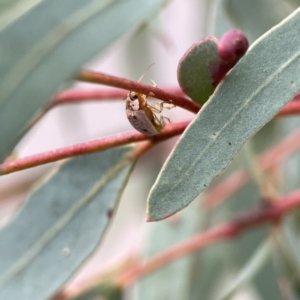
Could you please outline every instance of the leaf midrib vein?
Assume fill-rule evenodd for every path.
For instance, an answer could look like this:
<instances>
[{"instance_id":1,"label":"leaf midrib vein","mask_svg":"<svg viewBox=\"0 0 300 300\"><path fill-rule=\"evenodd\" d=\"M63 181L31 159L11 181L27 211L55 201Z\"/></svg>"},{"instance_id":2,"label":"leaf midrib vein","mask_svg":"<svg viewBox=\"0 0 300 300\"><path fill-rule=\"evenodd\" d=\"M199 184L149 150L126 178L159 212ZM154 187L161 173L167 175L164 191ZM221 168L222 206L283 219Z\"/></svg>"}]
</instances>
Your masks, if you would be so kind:
<instances>
[{"instance_id":1,"label":"leaf midrib vein","mask_svg":"<svg viewBox=\"0 0 300 300\"><path fill-rule=\"evenodd\" d=\"M103 10L115 0L103 0L101 1L95 0L85 8L75 13L66 20L58 25L38 43L32 48L28 54L24 56L17 65L13 67L11 71L7 75L0 84L0 88L2 96L1 102L4 103L6 100L30 73L39 65L50 52L54 50L56 45L60 43L65 37L80 26L87 21L93 16L99 13ZM65 31L63 34L57 34L57 31L62 25ZM35 63L28 63L33 62Z\"/></svg>"},{"instance_id":2,"label":"leaf midrib vein","mask_svg":"<svg viewBox=\"0 0 300 300\"><path fill-rule=\"evenodd\" d=\"M169 196L172 192L181 182L185 180L185 178L188 174L194 167L202 158L206 153L212 144L215 143L220 134L225 130L228 125L232 123L236 116L240 114L242 110L246 108L255 97L265 88L272 82L274 78L278 75L285 69L295 60L300 56L300 51L297 51L292 57L278 68L276 72L272 73L266 81L249 97L239 109L235 111L235 112L232 116L217 133L214 139L210 142L208 144L203 150L201 154L191 165L186 171L179 181L170 188L169 187L169 191L163 199L160 199L160 202L164 202ZM205 110L203 110L203 113L205 113Z\"/></svg>"},{"instance_id":3,"label":"leaf midrib vein","mask_svg":"<svg viewBox=\"0 0 300 300\"><path fill-rule=\"evenodd\" d=\"M125 166L132 158L126 154L103 176L103 178L92 187L85 196L80 199L76 204L67 211L61 219L57 222L46 232L42 236L24 256L15 263L6 271L4 275L0 276L0 287L4 285L8 281L25 268L42 250L72 219L81 209L89 203L93 198L113 176Z\"/></svg>"}]
</instances>

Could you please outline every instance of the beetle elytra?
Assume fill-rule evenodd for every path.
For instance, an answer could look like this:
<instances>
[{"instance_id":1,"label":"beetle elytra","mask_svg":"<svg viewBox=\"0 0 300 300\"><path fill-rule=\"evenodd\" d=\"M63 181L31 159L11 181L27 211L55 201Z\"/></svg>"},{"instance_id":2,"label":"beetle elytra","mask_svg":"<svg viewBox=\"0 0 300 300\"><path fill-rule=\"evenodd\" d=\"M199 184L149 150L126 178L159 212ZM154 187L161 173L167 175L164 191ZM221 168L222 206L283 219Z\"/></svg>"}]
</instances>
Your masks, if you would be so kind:
<instances>
[{"instance_id":1,"label":"beetle elytra","mask_svg":"<svg viewBox=\"0 0 300 300\"><path fill-rule=\"evenodd\" d=\"M161 130L165 127L165 120L171 122L169 118L163 115L158 118L155 113L161 113L164 108L170 109L176 106L170 103L165 102L157 103L152 106L148 104L148 100L146 95L138 92L130 91L126 99L126 114L129 121L134 128L140 132L151 136L159 134Z\"/></svg>"},{"instance_id":2,"label":"beetle elytra","mask_svg":"<svg viewBox=\"0 0 300 300\"><path fill-rule=\"evenodd\" d=\"M169 118L163 115L162 114L159 119L154 113L161 113L164 108L170 109L175 107L175 105L167 102L163 102L154 104L154 106L149 105L148 102L147 95L138 92L130 91L126 98L126 114L129 121L134 128L140 132L148 135L153 136L159 134L161 130L165 127L165 120L171 122ZM153 64L150 64L145 71L138 81L139 82L143 77L147 71ZM152 81L154 87L156 87L156 83Z\"/></svg>"}]
</instances>

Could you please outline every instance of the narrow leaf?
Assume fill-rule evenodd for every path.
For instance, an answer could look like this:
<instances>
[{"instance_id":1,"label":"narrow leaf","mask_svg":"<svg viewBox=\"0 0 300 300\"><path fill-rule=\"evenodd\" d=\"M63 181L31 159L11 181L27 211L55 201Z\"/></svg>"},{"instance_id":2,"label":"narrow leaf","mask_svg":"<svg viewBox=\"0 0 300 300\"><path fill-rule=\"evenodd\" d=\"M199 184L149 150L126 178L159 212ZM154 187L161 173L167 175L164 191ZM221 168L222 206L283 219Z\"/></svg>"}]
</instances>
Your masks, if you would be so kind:
<instances>
[{"instance_id":1,"label":"narrow leaf","mask_svg":"<svg viewBox=\"0 0 300 300\"><path fill-rule=\"evenodd\" d=\"M215 245L209 246L202 249L197 253L195 253L192 264L193 270L191 278L190 295L190 300L198 300L201 294L201 300L217 299L225 290L228 285L228 277L229 273L236 273L244 266L255 251L265 239L267 235L265 228L260 228L257 230L246 232L237 239L229 240L225 240ZM247 209L256 203L259 196L259 192L253 183L249 183L229 198L221 205L214 210L201 207L201 216L199 213L199 222L208 222L205 227L207 228L231 218L233 214ZM225 179L231 172L239 167L243 163L239 157L221 176ZM197 200L184 210L188 210ZM204 228L199 228L198 232L204 231ZM248 202L241 201L246 198Z\"/></svg>"},{"instance_id":2,"label":"narrow leaf","mask_svg":"<svg viewBox=\"0 0 300 300\"><path fill-rule=\"evenodd\" d=\"M294 4L295 9L296 8L300 5L300 0L289 0L289 1L293 6Z\"/></svg>"},{"instance_id":3,"label":"narrow leaf","mask_svg":"<svg viewBox=\"0 0 300 300\"><path fill-rule=\"evenodd\" d=\"M177 75L179 84L184 93L185 93L197 103L204 104L212 94L215 88L215 81L211 69L211 65L218 63L218 40L212 37L208 37L192 45L187 51L181 59L179 63L178 68Z\"/></svg>"},{"instance_id":4,"label":"narrow leaf","mask_svg":"<svg viewBox=\"0 0 300 300\"><path fill-rule=\"evenodd\" d=\"M122 300L123 298L123 292L121 288L120 287L108 284L102 284L89 290L69 300L94 300L98 299L109 300Z\"/></svg>"},{"instance_id":5,"label":"narrow leaf","mask_svg":"<svg viewBox=\"0 0 300 300\"><path fill-rule=\"evenodd\" d=\"M193 253L177 259L169 264L167 264L144 277L139 280L136 285L136 299L141 300L159 300L170 299L175 300L188 299L188 295L190 288L190 276L193 259ZM200 211L198 203L193 203L196 205L193 205L179 215L174 217L174 219L164 221L155 224L146 249L146 257L150 256L150 257L186 239L196 233L196 223L199 218L199 214L202 215Z\"/></svg>"},{"instance_id":6,"label":"narrow leaf","mask_svg":"<svg viewBox=\"0 0 300 300\"><path fill-rule=\"evenodd\" d=\"M252 136L276 114L297 92L300 88L300 63L300 40L298 36L300 29L300 8L282 23L272 29L254 43L247 53L229 73L218 87L213 95L186 130L162 169L158 178L149 195L147 211L147 217L149 221L156 221L172 215L186 206L217 176L221 173L248 139Z\"/></svg>"},{"instance_id":7,"label":"narrow leaf","mask_svg":"<svg viewBox=\"0 0 300 300\"><path fill-rule=\"evenodd\" d=\"M1 0L0 5L0 32L4 29L23 14L25 13L43 0Z\"/></svg>"},{"instance_id":8,"label":"narrow leaf","mask_svg":"<svg viewBox=\"0 0 300 300\"><path fill-rule=\"evenodd\" d=\"M134 163L133 159L128 156L132 148L128 147L112 149L102 152L70 159L54 172L38 187L29 196L27 202L23 208L9 224L0 231L0 299L14 299L33 300L48 299L72 274L96 248L106 229L112 213L116 206Z\"/></svg>"},{"instance_id":9,"label":"narrow leaf","mask_svg":"<svg viewBox=\"0 0 300 300\"><path fill-rule=\"evenodd\" d=\"M160 7L166 0L145 0L142 4L139 0L123 1L105 0L101 1L95 0L65 0L62 5L61 0L44 0L0 33L0 91L0 160L3 160L20 136L23 128L36 112L53 94L64 81L70 79L86 61L104 49L124 33L144 22ZM134 18L130 16L134 10Z\"/></svg>"},{"instance_id":10,"label":"narrow leaf","mask_svg":"<svg viewBox=\"0 0 300 300\"><path fill-rule=\"evenodd\" d=\"M246 0L225 0L224 5L226 9L226 14L231 20L235 28L241 29L247 36L252 43L254 41L272 27L276 25L280 22L291 13L293 12L294 8L285 1L279 0L254 0L250 1Z\"/></svg>"},{"instance_id":11,"label":"narrow leaf","mask_svg":"<svg viewBox=\"0 0 300 300\"><path fill-rule=\"evenodd\" d=\"M285 278L289 283L291 289L293 289L300 297L300 266L299 243L299 237L296 229L294 220L290 217L284 221L281 227L281 230L276 232L274 235L274 240L275 238L277 248L274 248L274 263L277 268L277 273L279 273L279 276Z\"/></svg>"},{"instance_id":12,"label":"narrow leaf","mask_svg":"<svg viewBox=\"0 0 300 300\"><path fill-rule=\"evenodd\" d=\"M254 278L256 274L260 271L269 257L270 255L271 246L271 242L272 241L268 240L262 244L259 248L253 255L249 260L242 270L240 271L235 280L230 286L226 292L218 299L222 300L227 300L232 299L232 297L236 292L253 278Z\"/></svg>"},{"instance_id":13,"label":"narrow leaf","mask_svg":"<svg viewBox=\"0 0 300 300\"><path fill-rule=\"evenodd\" d=\"M215 0L214 3L213 15L212 17L214 21L212 26L213 30L212 31L217 38L221 37L225 32L230 30L234 28L232 23L227 15L225 11L225 3L227 3L223 0Z\"/></svg>"}]
</instances>

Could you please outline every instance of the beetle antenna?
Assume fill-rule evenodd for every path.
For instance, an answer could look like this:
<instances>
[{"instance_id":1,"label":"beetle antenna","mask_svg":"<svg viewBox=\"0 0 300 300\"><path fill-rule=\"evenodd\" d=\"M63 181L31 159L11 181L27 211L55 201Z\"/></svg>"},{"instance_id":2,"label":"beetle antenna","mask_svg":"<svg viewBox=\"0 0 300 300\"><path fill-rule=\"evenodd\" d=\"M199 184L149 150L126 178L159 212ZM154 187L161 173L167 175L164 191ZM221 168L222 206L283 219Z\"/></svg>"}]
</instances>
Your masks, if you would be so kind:
<instances>
[{"instance_id":1,"label":"beetle antenna","mask_svg":"<svg viewBox=\"0 0 300 300\"><path fill-rule=\"evenodd\" d=\"M142 75L139 79L138 82L142 81L141 80L145 75L150 68L151 67L156 63L153 63L149 65L146 69Z\"/></svg>"}]
</instances>

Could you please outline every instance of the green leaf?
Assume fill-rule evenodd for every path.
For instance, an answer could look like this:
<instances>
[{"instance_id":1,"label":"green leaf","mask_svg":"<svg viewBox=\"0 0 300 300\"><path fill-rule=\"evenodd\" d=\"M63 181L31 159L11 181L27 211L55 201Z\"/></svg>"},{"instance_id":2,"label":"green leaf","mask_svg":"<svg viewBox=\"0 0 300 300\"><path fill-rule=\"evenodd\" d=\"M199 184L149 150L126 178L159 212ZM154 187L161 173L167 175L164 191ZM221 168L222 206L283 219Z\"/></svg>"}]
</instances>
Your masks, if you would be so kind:
<instances>
[{"instance_id":1,"label":"green leaf","mask_svg":"<svg viewBox=\"0 0 300 300\"><path fill-rule=\"evenodd\" d=\"M7 26L36 5L42 1L43 0L1 0L0 5L0 31L1 31L7 27Z\"/></svg>"},{"instance_id":2,"label":"green leaf","mask_svg":"<svg viewBox=\"0 0 300 300\"><path fill-rule=\"evenodd\" d=\"M299 6L300 6L300 0L287 0L287 2L288 2L296 8Z\"/></svg>"},{"instance_id":3,"label":"green leaf","mask_svg":"<svg viewBox=\"0 0 300 300\"><path fill-rule=\"evenodd\" d=\"M246 265L250 258L257 249L267 238L269 231L266 226L260 226L252 230L246 231L237 238L218 242L217 244L206 247L194 255L195 258L192 263L193 273L190 290L190 300L198 300L200 295L202 300L218 299L227 289L235 279L233 275L237 276L242 268ZM249 182L221 205L209 213L209 211L199 215L199 221L204 221L206 217L211 222L207 227L209 228L216 224L232 218L232 216L241 211L245 211L257 204L260 194L253 182ZM263 267L247 287L247 290L260 295L259 299L281 299L277 284L277 279L274 275L274 271L270 263L266 263ZM220 176L224 178L236 168L241 167L242 163L241 158L234 160L233 164Z\"/></svg>"},{"instance_id":4,"label":"green leaf","mask_svg":"<svg viewBox=\"0 0 300 300\"><path fill-rule=\"evenodd\" d=\"M254 41L272 27L280 22L291 13L295 10L285 2L287 1L277 0L254 0L250 1L246 0L225 0L224 7L226 9L226 13L230 18L235 27L241 29L252 43Z\"/></svg>"},{"instance_id":5,"label":"green leaf","mask_svg":"<svg viewBox=\"0 0 300 300\"><path fill-rule=\"evenodd\" d=\"M177 300L186 299L189 292L190 278L189 276L192 265L193 253L180 258L154 271L143 278L135 285L136 291L136 299L141 300L161 300L168 299ZM200 214L202 214L199 209L198 203L195 203L176 218L158 223L155 224L146 250L146 256L150 257L186 239L196 233L197 228L195 226Z\"/></svg>"},{"instance_id":6,"label":"green leaf","mask_svg":"<svg viewBox=\"0 0 300 300\"><path fill-rule=\"evenodd\" d=\"M222 277L227 270L224 262L228 248L224 247L225 242L221 242L220 244L206 247L195 253L193 259L190 263L189 282L189 300L199 300L199 295L201 295L201 300L215 299L214 298L215 291L219 289Z\"/></svg>"},{"instance_id":7,"label":"green leaf","mask_svg":"<svg viewBox=\"0 0 300 300\"><path fill-rule=\"evenodd\" d=\"M219 38L226 32L232 29L233 29L233 25L226 13L224 8L225 6L225 1L223 0L215 0L214 3L213 17L214 21L212 27L213 27L212 31L217 38Z\"/></svg>"},{"instance_id":8,"label":"green leaf","mask_svg":"<svg viewBox=\"0 0 300 300\"><path fill-rule=\"evenodd\" d=\"M218 59L218 49L217 40L212 37L208 37L192 45L184 55L181 59L178 66L177 76L179 84L183 92L196 102L200 104L204 104L212 94L215 88L213 75L211 68L212 64L217 63Z\"/></svg>"},{"instance_id":9,"label":"green leaf","mask_svg":"<svg viewBox=\"0 0 300 300\"><path fill-rule=\"evenodd\" d=\"M279 230L274 233L274 239L276 242L277 249L276 247L273 249L274 253L274 263L277 268L278 277L285 278L289 284L290 289L297 293L298 297L300 296L300 265L299 242L299 237L295 225L295 221L293 217L289 216L287 219L283 220L280 232Z\"/></svg>"},{"instance_id":10,"label":"green leaf","mask_svg":"<svg viewBox=\"0 0 300 300\"><path fill-rule=\"evenodd\" d=\"M82 294L71 299L69 300L93 300L97 299L110 300L122 300L123 298L123 292L121 288L117 286L110 284L102 284L98 286L97 286Z\"/></svg>"},{"instance_id":11,"label":"green leaf","mask_svg":"<svg viewBox=\"0 0 300 300\"><path fill-rule=\"evenodd\" d=\"M125 1L101 0L65 0L62 6L61 0L44 0L0 33L0 117L0 159L3 160L20 136L25 125L38 109L43 106L63 82L70 79L86 61L104 49L124 33L144 22L161 7L165 0L146 0L142 3L138 0ZM131 17L133 11L135 17Z\"/></svg>"},{"instance_id":12,"label":"green leaf","mask_svg":"<svg viewBox=\"0 0 300 300\"><path fill-rule=\"evenodd\" d=\"M218 87L210 99L188 127L162 169L155 184L152 188L148 200L147 215L148 221L156 221L172 215L186 206L217 176L222 172L248 139L252 136L276 114L297 92L300 88L300 77L296 75L300 72L300 41L297 37L300 30L300 9L299 9L283 22L271 30L254 43L247 53L228 74Z\"/></svg>"},{"instance_id":13,"label":"green leaf","mask_svg":"<svg viewBox=\"0 0 300 300\"><path fill-rule=\"evenodd\" d=\"M53 172L32 192L23 208L8 225L0 231L0 299L14 299L33 300L48 299L76 270L96 248L106 229L112 213L117 204L134 164L134 160L128 156L131 151L132 147L122 147L71 159L66 162L58 169Z\"/></svg>"},{"instance_id":14,"label":"green leaf","mask_svg":"<svg viewBox=\"0 0 300 300\"><path fill-rule=\"evenodd\" d=\"M266 237L267 235L265 228L261 227L254 230L245 232L238 238L231 240L227 240L221 241L217 244L206 247L194 255L194 259L192 263L193 271L190 289L190 300L198 300L201 294L201 300L215 299L224 292L224 285L227 286L229 273L233 274L236 273L245 265L249 258ZM233 214L246 210L257 202L259 195L256 187L253 183L249 183L229 198L221 205L212 211L205 211L199 215L199 219L203 222L207 218L210 222L205 226L209 228L231 218ZM236 169L240 166L241 162L235 160L233 164L226 170L227 175L233 171L228 169ZM223 179L226 174L222 174ZM247 202L242 200L247 198Z\"/></svg>"},{"instance_id":15,"label":"green leaf","mask_svg":"<svg viewBox=\"0 0 300 300\"><path fill-rule=\"evenodd\" d=\"M228 300L232 299L232 297L237 291L251 280L262 268L269 257L270 256L271 244L271 240L268 240L262 244L257 250L249 260L245 266L241 270L237 276L237 277L234 282L230 285L226 292L218 299L222 300Z\"/></svg>"}]
</instances>

